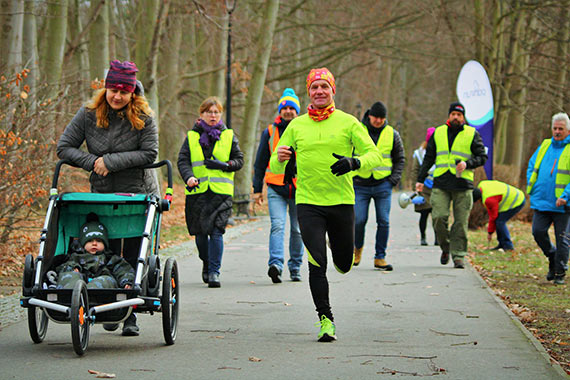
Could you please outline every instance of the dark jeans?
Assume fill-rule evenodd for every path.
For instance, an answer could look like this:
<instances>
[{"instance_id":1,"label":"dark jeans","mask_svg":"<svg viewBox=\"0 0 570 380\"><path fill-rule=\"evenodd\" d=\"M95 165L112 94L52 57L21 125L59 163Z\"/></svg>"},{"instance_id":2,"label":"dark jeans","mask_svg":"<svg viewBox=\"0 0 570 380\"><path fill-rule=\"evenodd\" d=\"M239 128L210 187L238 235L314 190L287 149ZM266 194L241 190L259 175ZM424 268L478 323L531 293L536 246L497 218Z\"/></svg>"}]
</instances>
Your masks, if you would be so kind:
<instances>
[{"instance_id":1,"label":"dark jeans","mask_svg":"<svg viewBox=\"0 0 570 380\"><path fill-rule=\"evenodd\" d=\"M532 231L535 241L548 259L553 262L554 275L564 275L568 268L569 250L569 246L568 241L570 232L569 225L570 213L545 212L534 210L532 226ZM549 227L554 223L554 229L556 241L556 246L553 246L548 234Z\"/></svg>"},{"instance_id":2,"label":"dark jeans","mask_svg":"<svg viewBox=\"0 0 570 380\"><path fill-rule=\"evenodd\" d=\"M199 252L199 258L204 262L208 263L208 273L213 273L220 274L219 269L220 270L223 252L223 233L219 228L214 228L212 234L199 234L195 236L196 245Z\"/></svg>"},{"instance_id":3,"label":"dark jeans","mask_svg":"<svg viewBox=\"0 0 570 380\"><path fill-rule=\"evenodd\" d=\"M301 233L307 252L309 264L309 285L319 318L324 315L332 321L333 317L329 300L329 287L326 275L327 263L326 235L328 235L333 261L336 269L341 273L347 273L351 269L354 258L354 205L319 206L306 204L297 204L297 214Z\"/></svg>"},{"instance_id":4,"label":"dark jeans","mask_svg":"<svg viewBox=\"0 0 570 380\"><path fill-rule=\"evenodd\" d=\"M392 184L387 180L375 186L364 186L354 185L355 195L355 248L362 248L364 244L365 228L368 218L369 205L372 198L374 200L377 227L375 241L375 259L384 259L386 255L386 251L389 234L389 218L391 206Z\"/></svg>"},{"instance_id":5,"label":"dark jeans","mask_svg":"<svg viewBox=\"0 0 570 380\"><path fill-rule=\"evenodd\" d=\"M525 204L525 200L523 198L523 203L515 208L504 212L500 212L495 222L496 224L496 228L497 238L499 243L499 247L507 250L511 250L515 248L511 240L511 238L506 222L519 212L523 208Z\"/></svg>"}]
</instances>

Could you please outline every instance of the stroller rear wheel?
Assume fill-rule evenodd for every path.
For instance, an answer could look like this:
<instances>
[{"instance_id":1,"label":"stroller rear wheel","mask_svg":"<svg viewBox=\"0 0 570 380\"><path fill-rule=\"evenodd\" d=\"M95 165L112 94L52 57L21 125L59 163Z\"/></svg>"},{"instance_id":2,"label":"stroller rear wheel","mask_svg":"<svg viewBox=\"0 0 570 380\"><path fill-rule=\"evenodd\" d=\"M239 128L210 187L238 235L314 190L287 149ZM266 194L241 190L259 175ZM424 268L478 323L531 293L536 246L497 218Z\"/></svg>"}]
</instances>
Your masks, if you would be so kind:
<instances>
[{"instance_id":1,"label":"stroller rear wheel","mask_svg":"<svg viewBox=\"0 0 570 380\"><path fill-rule=\"evenodd\" d=\"M178 307L179 294L178 273L177 264L174 258L169 258L166 262L164 271L161 304L163 328L163 332L166 344L170 345L174 344L177 335L178 313L179 305Z\"/></svg>"},{"instance_id":2,"label":"stroller rear wheel","mask_svg":"<svg viewBox=\"0 0 570 380\"><path fill-rule=\"evenodd\" d=\"M74 285L71 301L70 315L72 340L73 348L77 355L83 355L88 347L89 335L90 328L89 307L87 289L85 282L81 280Z\"/></svg>"},{"instance_id":3,"label":"stroller rear wheel","mask_svg":"<svg viewBox=\"0 0 570 380\"><path fill-rule=\"evenodd\" d=\"M30 336L33 342L37 344L42 342L46 336L48 324L49 320L44 310L38 307L30 305L27 310L28 316L28 324Z\"/></svg>"}]
</instances>

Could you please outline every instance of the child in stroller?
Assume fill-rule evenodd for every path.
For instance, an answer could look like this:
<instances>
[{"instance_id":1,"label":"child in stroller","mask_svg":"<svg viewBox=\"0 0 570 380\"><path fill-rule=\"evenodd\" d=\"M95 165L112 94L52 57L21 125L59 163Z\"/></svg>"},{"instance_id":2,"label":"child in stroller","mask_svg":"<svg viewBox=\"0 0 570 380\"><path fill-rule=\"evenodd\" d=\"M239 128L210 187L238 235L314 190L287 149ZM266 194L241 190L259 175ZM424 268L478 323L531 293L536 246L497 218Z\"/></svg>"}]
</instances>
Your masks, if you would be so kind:
<instances>
[{"instance_id":1,"label":"child in stroller","mask_svg":"<svg viewBox=\"0 0 570 380\"><path fill-rule=\"evenodd\" d=\"M69 259L56 268L57 276L57 289L73 289L77 281L84 280L87 284L87 289L120 288L131 289L135 276L134 270L128 262L108 249L109 244L107 230L94 212L87 215L87 220L80 230L79 242L82 247L73 247Z\"/></svg>"}]
</instances>

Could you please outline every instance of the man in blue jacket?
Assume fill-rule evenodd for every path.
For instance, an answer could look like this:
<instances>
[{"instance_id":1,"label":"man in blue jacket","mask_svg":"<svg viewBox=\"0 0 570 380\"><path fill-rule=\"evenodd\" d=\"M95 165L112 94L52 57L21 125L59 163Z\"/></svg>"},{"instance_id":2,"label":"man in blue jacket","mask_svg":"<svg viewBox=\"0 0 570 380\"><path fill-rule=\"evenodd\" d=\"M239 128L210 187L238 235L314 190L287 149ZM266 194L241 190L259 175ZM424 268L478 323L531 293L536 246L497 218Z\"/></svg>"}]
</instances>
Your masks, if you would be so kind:
<instances>
[{"instance_id":1,"label":"man in blue jacket","mask_svg":"<svg viewBox=\"0 0 570 380\"><path fill-rule=\"evenodd\" d=\"M570 119L566 113L557 113L552 118L552 138L544 140L529 161L527 172L527 192L530 196L531 207L534 211L532 229L535 240L549 261L549 269L546 279L562 286L568 268L569 250L568 240L570 235L569 227L570 211L569 202L570 194ZM554 224L556 247L551 243L548 233L549 227Z\"/></svg>"}]
</instances>

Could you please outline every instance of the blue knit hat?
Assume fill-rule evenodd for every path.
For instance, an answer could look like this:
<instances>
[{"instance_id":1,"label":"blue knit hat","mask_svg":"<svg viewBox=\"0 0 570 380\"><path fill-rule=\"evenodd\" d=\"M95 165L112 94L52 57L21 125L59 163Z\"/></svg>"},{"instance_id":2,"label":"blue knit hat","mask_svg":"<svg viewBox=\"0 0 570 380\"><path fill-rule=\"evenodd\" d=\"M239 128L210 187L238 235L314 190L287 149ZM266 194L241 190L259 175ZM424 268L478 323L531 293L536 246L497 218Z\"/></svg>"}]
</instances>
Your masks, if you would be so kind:
<instances>
[{"instance_id":1,"label":"blue knit hat","mask_svg":"<svg viewBox=\"0 0 570 380\"><path fill-rule=\"evenodd\" d=\"M297 112L298 115L300 112L300 104L299 99L292 88L286 88L283 93L283 94L279 100L278 109L278 113L280 113L281 109L286 106L290 106L294 108Z\"/></svg>"}]
</instances>

